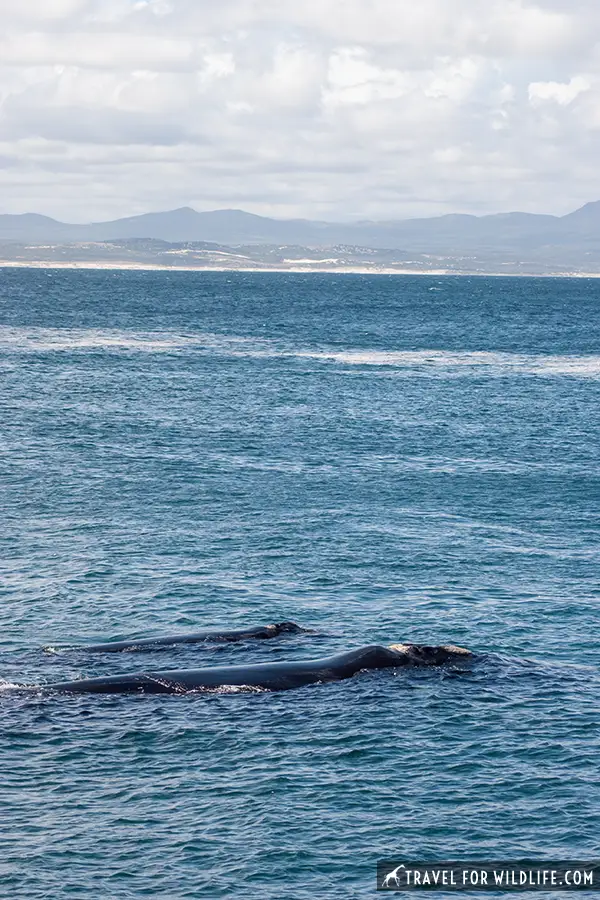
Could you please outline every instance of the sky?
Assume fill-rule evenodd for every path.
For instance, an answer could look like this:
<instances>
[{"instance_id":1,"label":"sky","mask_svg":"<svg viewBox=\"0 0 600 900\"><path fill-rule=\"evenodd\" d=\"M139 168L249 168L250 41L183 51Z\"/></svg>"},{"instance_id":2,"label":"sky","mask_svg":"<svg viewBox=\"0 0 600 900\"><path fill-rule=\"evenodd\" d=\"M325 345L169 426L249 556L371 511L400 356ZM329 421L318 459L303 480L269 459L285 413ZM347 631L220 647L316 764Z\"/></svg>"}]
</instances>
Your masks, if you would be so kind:
<instances>
[{"instance_id":1,"label":"sky","mask_svg":"<svg viewBox=\"0 0 600 900\"><path fill-rule=\"evenodd\" d=\"M102 220L186 205L197 209L240 208L263 215L334 220L391 219L459 212L482 214L519 210L561 215L600 197L600 2L594 0L273 0L0 0L0 213L36 212L73 222Z\"/></svg>"}]
</instances>

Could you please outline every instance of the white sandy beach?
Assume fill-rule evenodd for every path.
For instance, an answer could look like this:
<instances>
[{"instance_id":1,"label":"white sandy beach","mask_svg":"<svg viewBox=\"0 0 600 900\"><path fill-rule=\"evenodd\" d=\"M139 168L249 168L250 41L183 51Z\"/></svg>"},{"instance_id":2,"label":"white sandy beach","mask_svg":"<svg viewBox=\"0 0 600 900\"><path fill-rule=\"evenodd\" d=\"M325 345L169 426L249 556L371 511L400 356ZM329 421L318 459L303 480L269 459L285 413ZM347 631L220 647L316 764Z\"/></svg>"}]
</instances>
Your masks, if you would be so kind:
<instances>
[{"instance_id":1,"label":"white sandy beach","mask_svg":"<svg viewBox=\"0 0 600 900\"><path fill-rule=\"evenodd\" d=\"M600 272L575 272L571 271L551 272L525 272L505 271L501 272L461 271L440 268L427 270L392 267L336 266L319 267L318 265L298 265L286 267L261 267L257 266L239 267L215 266L174 266L126 261L91 261L71 262L38 260L24 261L0 260L0 268L61 269L132 271L162 271L175 272L179 271L200 272L293 273L399 275L445 276L520 277L600 278Z\"/></svg>"}]
</instances>

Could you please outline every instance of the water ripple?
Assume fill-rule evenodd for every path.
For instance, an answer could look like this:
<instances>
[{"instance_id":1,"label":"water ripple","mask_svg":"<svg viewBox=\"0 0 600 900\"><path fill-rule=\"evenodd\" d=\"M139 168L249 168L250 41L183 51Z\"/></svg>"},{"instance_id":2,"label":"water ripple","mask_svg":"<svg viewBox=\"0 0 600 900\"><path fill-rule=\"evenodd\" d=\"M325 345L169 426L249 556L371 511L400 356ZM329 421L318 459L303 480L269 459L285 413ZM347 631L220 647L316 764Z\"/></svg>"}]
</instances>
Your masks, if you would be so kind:
<instances>
[{"instance_id":1,"label":"water ripple","mask_svg":"<svg viewBox=\"0 0 600 900\"><path fill-rule=\"evenodd\" d=\"M600 282L546 279L392 278L165 273L1 271L0 475L3 515L0 525L0 698L3 795L1 879L5 894L24 900L91 896L172 898L254 896L262 900L362 898L373 888L378 857L597 858L600 653L597 642L600 442L597 417L600 332ZM364 643L400 641L465 644L482 655L469 669L365 672L344 683L311 686L286 693L224 691L165 696L55 696L14 686L134 670L318 657ZM314 627L317 633L251 644L180 647L94 659L82 645L103 640L288 619Z\"/></svg>"}]
</instances>

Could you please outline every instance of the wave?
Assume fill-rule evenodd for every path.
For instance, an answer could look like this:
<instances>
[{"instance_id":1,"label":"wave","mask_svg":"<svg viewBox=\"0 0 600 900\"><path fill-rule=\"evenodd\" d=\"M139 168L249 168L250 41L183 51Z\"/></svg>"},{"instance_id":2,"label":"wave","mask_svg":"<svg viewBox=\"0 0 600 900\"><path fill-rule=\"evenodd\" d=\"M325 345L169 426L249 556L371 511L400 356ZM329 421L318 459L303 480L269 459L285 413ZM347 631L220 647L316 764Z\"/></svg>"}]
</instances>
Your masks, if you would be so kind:
<instances>
[{"instance_id":1,"label":"wave","mask_svg":"<svg viewBox=\"0 0 600 900\"><path fill-rule=\"evenodd\" d=\"M568 355L527 354L498 351L444 350L425 349L419 350L338 349L298 347L265 338L209 333L127 331L112 329L92 329L26 328L0 327L0 353L9 354L90 351L114 353L172 353L191 352L221 356L269 359L291 359L344 366L377 368L388 374L407 372L411 374L466 376L475 373L491 377L522 375L547 377L566 376L577 378L600 378L600 354Z\"/></svg>"},{"instance_id":2,"label":"wave","mask_svg":"<svg viewBox=\"0 0 600 900\"><path fill-rule=\"evenodd\" d=\"M2 679L0 677L0 691L9 690L15 690L22 688L22 685Z\"/></svg>"}]
</instances>

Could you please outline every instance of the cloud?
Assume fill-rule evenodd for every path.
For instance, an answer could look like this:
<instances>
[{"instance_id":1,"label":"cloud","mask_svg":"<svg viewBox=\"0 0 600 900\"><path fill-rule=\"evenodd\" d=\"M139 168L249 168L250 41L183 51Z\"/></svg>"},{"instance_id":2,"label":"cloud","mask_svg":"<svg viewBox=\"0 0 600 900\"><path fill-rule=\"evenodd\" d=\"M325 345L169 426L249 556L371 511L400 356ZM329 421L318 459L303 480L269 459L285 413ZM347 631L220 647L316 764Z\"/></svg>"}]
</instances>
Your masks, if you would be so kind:
<instances>
[{"instance_id":1,"label":"cloud","mask_svg":"<svg viewBox=\"0 0 600 900\"><path fill-rule=\"evenodd\" d=\"M560 83L555 81L543 82L535 82L530 84L528 90L529 99L534 104L545 101L553 101L562 106L566 106L573 102L581 93L590 90L591 86L590 82L584 77L580 76L575 76L567 83Z\"/></svg>"},{"instance_id":2,"label":"cloud","mask_svg":"<svg viewBox=\"0 0 600 900\"><path fill-rule=\"evenodd\" d=\"M491 0L483 5L479 0L326 0L125 0L0 0L0 182L3 212L37 211L71 220L97 219L189 204L201 209L237 205L258 213L329 218L388 218L456 211L480 213L520 209L561 213L600 195L594 145L600 124L599 8L593 0Z\"/></svg>"}]
</instances>

